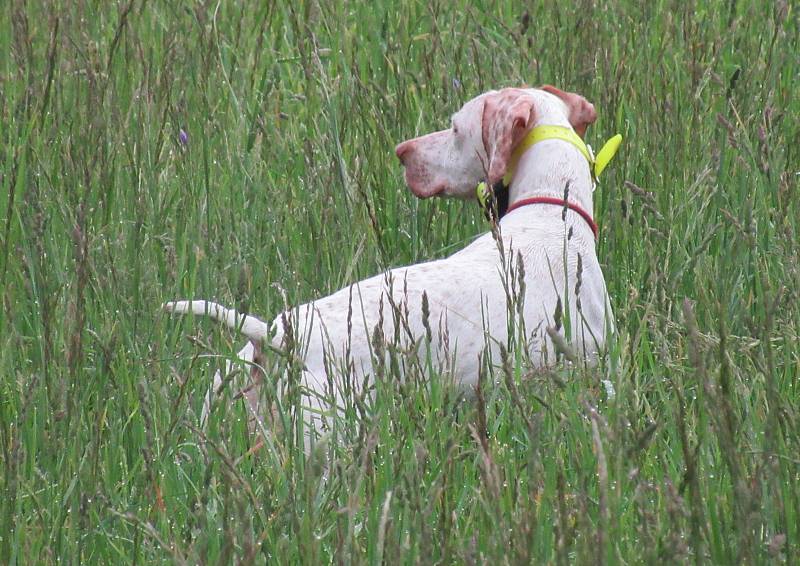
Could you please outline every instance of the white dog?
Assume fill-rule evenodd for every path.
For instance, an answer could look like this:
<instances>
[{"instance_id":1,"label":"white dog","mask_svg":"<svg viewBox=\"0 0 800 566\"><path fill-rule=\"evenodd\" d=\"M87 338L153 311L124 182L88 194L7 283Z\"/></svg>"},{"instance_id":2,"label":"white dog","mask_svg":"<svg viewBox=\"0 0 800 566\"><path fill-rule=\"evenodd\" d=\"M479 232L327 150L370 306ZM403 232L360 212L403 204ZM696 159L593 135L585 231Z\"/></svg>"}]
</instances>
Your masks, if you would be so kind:
<instances>
[{"instance_id":1,"label":"white dog","mask_svg":"<svg viewBox=\"0 0 800 566\"><path fill-rule=\"evenodd\" d=\"M238 356L252 367L264 367L267 359L287 347L287 333L302 374L302 402L310 435L324 431L343 399L343 373L350 373L350 383L369 383L387 354L375 344L396 343L420 357L431 356L433 365L465 387L476 384L482 355L496 356L501 344L509 344L509 330L523 333L527 359L535 368L554 364L568 342L571 351L591 361L603 347L613 324L604 278L595 252L596 227L591 215L596 166L581 138L596 116L593 106L580 96L547 86L540 89L506 89L484 93L468 102L452 118L450 128L400 143L395 152L405 168L405 179L412 192L420 198L439 196L475 199L476 185L486 180L491 187L505 178L508 192L508 209L493 233L485 234L448 258L398 268L354 284L333 294L282 313L269 324L206 301L177 301L164 305L170 312L212 316L251 339ZM244 392L254 413L260 413L258 388L252 385ZM264 378L262 371L250 371L255 383ZM217 374L214 392L225 378Z\"/></svg>"}]
</instances>

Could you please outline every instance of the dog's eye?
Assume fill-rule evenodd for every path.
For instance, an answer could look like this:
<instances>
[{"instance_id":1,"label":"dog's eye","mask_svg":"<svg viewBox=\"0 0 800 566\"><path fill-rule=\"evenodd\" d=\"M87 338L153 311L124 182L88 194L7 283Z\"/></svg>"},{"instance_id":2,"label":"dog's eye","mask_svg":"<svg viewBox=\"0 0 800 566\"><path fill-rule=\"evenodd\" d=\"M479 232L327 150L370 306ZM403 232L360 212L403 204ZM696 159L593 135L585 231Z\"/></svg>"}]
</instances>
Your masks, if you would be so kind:
<instances>
[{"instance_id":1,"label":"dog's eye","mask_svg":"<svg viewBox=\"0 0 800 566\"><path fill-rule=\"evenodd\" d=\"M456 135L460 132L459 131L455 123L452 123L451 126L452 129L454 134Z\"/></svg>"}]
</instances>

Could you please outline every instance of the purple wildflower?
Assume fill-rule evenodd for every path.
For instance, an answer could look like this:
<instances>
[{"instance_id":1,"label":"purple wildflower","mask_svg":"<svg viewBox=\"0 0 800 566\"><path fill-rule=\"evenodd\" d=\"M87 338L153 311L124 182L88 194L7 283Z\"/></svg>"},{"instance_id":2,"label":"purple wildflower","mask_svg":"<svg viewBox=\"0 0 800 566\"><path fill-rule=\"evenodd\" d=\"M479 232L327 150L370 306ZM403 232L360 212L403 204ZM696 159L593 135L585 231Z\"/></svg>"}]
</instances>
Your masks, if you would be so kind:
<instances>
[{"instance_id":1,"label":"purple wildflower","mask_svg":"<svg viewBox=\"0 0 800 566\"><path fill-rule=\"evenodd\" d=\"M181 144L185 146L188 145L189 138L188 134L184 129L180 129L178 139Z\"/></svg>"}]
</instances>

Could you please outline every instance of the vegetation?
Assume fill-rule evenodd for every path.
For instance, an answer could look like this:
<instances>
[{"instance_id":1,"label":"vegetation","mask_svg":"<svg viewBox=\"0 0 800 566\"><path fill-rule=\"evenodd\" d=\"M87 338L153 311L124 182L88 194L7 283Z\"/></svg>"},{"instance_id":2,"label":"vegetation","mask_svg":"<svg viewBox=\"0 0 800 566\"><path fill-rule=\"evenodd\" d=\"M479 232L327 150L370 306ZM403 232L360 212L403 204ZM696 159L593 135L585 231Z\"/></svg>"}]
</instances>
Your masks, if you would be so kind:
<instances>
[{"instance_id":1,"label":"vegetation","mask_svg":"<svg viewBox=\"0 0 800 566\"><path fill-rule=\"evenodd\" d=\"M800 290L799 238L800 24L797 7L783 1L633 2L351 2L37 2L10 1L1 11L0 182L0 563L448 563L793 563L800 553ZM619 330L601 366L533 373L513 350L500 367L482 376L479 394L467 399L432 372L411 364L402 381L389 371L369 408L347 411L344 440L306 458L291 438L270 451L249 431L242 402L219 403L204 430L198 418L212 374L243 342L206 319L170 319L158 306L177 297L213 298L269 319L284 306L313 299L385 268L445 256L488 229L475 203L415 200L405 187L393 149L397 142L447 125L448 115L484 89L546 82L586 95L600 115L587 137L596 145L617 131L627 139L594 196L602 259Z\"/></svg>"}]
</instances>

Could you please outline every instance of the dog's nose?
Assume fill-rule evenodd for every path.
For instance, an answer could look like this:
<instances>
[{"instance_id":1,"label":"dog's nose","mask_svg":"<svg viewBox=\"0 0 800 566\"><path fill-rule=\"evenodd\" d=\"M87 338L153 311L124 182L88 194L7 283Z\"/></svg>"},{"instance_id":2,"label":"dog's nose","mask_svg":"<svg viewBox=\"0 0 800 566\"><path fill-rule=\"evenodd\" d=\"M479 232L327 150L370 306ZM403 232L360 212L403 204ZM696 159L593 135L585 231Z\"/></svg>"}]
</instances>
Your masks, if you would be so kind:
<instances>
[{"instance_id":1,"label":"dog's nose","mask_svg":"<svg viewBox=\"0 0 800 566\"><path fill-rule=\"evenodd\" d=\"M397 145L395 151L396 154L401 163L404 163L404 156L408 154L408 152L412 149L413 145L413 140L408 140Z\"/></svg>"}]
</instances>

